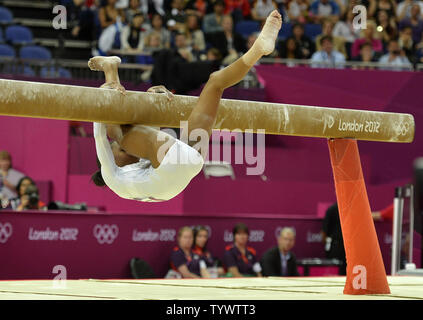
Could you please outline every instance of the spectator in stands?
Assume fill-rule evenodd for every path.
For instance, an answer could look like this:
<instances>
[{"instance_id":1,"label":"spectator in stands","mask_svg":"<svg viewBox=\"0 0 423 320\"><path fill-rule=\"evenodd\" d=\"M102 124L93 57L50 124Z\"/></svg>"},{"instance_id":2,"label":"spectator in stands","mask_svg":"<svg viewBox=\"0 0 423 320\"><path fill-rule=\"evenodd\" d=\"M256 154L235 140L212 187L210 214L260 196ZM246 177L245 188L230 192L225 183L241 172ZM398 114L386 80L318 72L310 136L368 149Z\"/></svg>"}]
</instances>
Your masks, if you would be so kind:
<instances>
[{"instance_id":1,"label":"spectator in stands","mask_svg":"<svg viewBox=\"0 0 423 320\"><path fill-rule=\"evenodd\" d=\"M144 34L146 31L142 26L144 22L144 16L141 12L137 12L132 18L131 23L123 27L122 31L120 35L121 43L121 49L125 51L134 53L137 52L141 52L143 48L144 44Z\"/></svg>"},{"instance_id":2,"label":"spectator in stands","mask_svg":"<svg viewBox=\"0 0 423 320\"><path fill-rule=\"evenodd\" d=\"M322 34L318 35L315 40L316 48L317 51L320 51L321 49L320 41L323 36L332 36L334 49L344 55L344 57L347 57L345 42L343 38L335 36L332 35L333 31L334 24L331 19L326 19L323 21L322 28Z\"/></svg>"},{"instance_id":3,"label":"spectator in stands","mask_svg":"<svg viewBox=\"0 0 423 320\"><path fill-rule=\"evenodd\" d=\"M413 41L416 45L417 44L422 40L423 26L423 18L420 6L417 4L413 4L409 18L404 18L399 24L399 29L401 30L405 27L407 26L412 28L412 35Z\"/></svg>"},{"instance_id":4,"label":"spectator in stands","mask_svg":"<svg viewBox=\"0 0 423 320\"><path fill-rule=\"evenodd\" d=\"M263 276L286 276L290 277L295 276L299 276L296 260L295 254L291 250L295 244L295 229L286 227L281 230L281 231L277 240L278 245L266 251L263 256L260 262L263 269Z\"/></svg>"},{"instance_id":5,"label":"spectator in stands","mask_svg":"<svg viewBox=\"0 0 423 320\"><path fill-rule=\"evenodd\" d=\"M74 26L71 32L72 36L81 40L93 40L95 36L93 32L94 28L94 11L86 7L84 0L74 0L66 3L67 15L68 21L72 21Z\"/></svg>"},{"instance_id":6,"label":"spectator in stands","mask_svg":"<svg viewBox=\"0 0 423 320\"><path fill-rule=\"evenodd\" d=\"M382 56L379 61L380 64L389 65L393 67L382 67L382 69L390 70L395 71L401 71L408 68L406 67L411 67L411 64L407 57L405 53L400 47L397 40L391 40L388 45L388 53Z\"/></svg>"},{"instance_id":7,"label":"spectator in stands","mask_svg":"<svg viewBox=\"0 0 423 320\"><path fill-rule=\"evenodd\" d=\"M401 21L406 18L410 18L412 14L412 9L414 5L418 5L420 8L420 14L423 14L423 1L405 0L404 1L399 3L397 7L396 13L398 22L399 21Z\"/></svg>"},{"instance_id":8,"label":"spectator in stands","mask_svg":"<svg viewBox=\"0 0 423 320\"><path fill-rule=\"evenodd\" d=\"M423 63L423 36L421 42L416 45L416 59L417 63ZM423 35L423 33L421 34Z\"/></svg>"},{"instance_id":9,"label":"spectator in stands","mask_svg":"<svg viewBox=\"0 0 423 320\"><path fill-rule=\"evenodd\" d=\"M115 8L116 2L116 0L107 0L106 6L102 6L99 10L99 14L98 12L101 27L103 30L109 26L115 24L119 19L123 24L126 20L124 11L121 9L117 9Z\"/></svg>"},{"instance_id":10,"label":"spectator in stands","mask_svg":"<svg viewBox=\"0 0 423 320\"><path fill-rule=\"evenodd\" d=\"M363 62L370 62L368 63L376 62L378 61L378 57L373 50L371 43L367 42L361 45L360 51L360 55L354 59L354 61ZM374 69L374 67L372 66L362 66L358 67L355 67L355 69Z\"/></svg>"},{"instance_id":11,"label":"spectator in stands","mask_svg":"<svg viewBox=\"0 0 423 320\"><path fill-rule=\"evenodd\" d=\"M207 270L207 266L204 260L200 258L200 256L194 254L192 249L194 238L193 229L187 226L186 226L179 229L178 234L177 240L178 244L173 250L170 257L170 261L171 269L175 272L179 273L183 278L210 278L210 274Z\"/></svg>"},{"instance_id":12,"label":"spectator in stands","mask_svg":"<svg viewBox=\"0 0 423 320\"><path fill-rule=\"evenodd\" d=\"M38 190L34 181L29 177L25 176L20 179L17 185L17 190L18 196L10 200L10 208L17 211L30 210L46 209L46 204L42 202L39 198Z\"/></svg>"},{"instance_id":13,"label":"spectator in stands","mask_svg":"<svg viewBox=\"0 0 423 320\"><path fill-rule=\"evenodd\" d=\"M244 223L238 223L233 229L233 235L234 243L225 247L223 262L227 271L227 276L239 277L246 276L257 276L262 277L261 273L262 269L257 259L255 249L247 246L249 234L249 229Z\"/></svg>"},{"instance_id":14,"label":"spectator in stands","mask_svg":"<svg viewBox=\"0 0 423 320\"><path fill-rule=\"evenodd\" d=\"M229 64L237 59L240 55L246 51L246 46L244 38L233 30L233 18L229 15L225 15L222 20L223 31L215 33L209 37L209 41L212 46L218 49L224 58L222 64Z\"/></svg>"},{"instance_id":15,"label":"spectator in stands","mask_svg":"<svg viewBox=\"0 0 423 320\"><path fill-rule=\"evenodd\" d=\"M165 19L167 22L167 28L172 31L179 32L183 32L184 30L186 18L186 13L184 10L185 5L183 0L172 0L171 5L171 10L167 12Z\"/></svg>"},{"instance_id":16,"label":"spectator in stands","mask_svg":"<svg viewBox=\"0 0 423 320\"><path fill-rule=\"evenodd\" d=\"M191 47L194 53L198 55L198 54L206 49L206 44L204 35L202 31L199 27L199 23L198 18L196 15L191 15L191 14L187 16L185 28L185 32L187 43L187 45Z\"/></svg>"},{"instance_id":17,"label":"spectator in stands","mask_svg":"<svg viewBox=\"0 0 423 320\"><path fill-rule=\"evenodd\" d=\"M386 11L389 17L389 18L394 17L395 17L396 5L395 1L391 0L370 0L370 2L368 10L368 17L376 18L380 10Z\"/></svg>"},{"instance_id":18,"label":"spectator in stands","mask_svg":"<svg viewBox=\"0 0 423 320\"><path fill-rule=\"evenodd\" d=\"M187 62L192 62L196 59L192 52L192 47L188 44L186 34L184 33L179 33L175 35L174 42L175 48L178 54Z\"/></svg>"},{"instance_id":19,"label":"spectator in stands","mask_svg":"<svg viewBox=\"0 0 423 320\"><path fill-rule=\"evenodd\" d=\"M351 48L354 41L360 37L360 29L353 27L353 22L355 15L353 12L353 8L349 6L349 8L340 20L336 22L333 28L332 36L342 38L344 41L346 52L349 59L351 56Z\"/></svg>"},{"instance_id":20,"label":"spectator in stands","mask_svg":"<svg viewBox=\"0 0 423 320\"><path fill-rule=\"evenodd\" d=\"M148 31L145 33L147 39L152 33L160 37L160 47L163 48L170 48L171 36L171 35L170 31L163 27L163 20L162 16L156 13L152 16L151 20L151 24L152 28Z\"/></svg>"},{"instance_id":21,"label":"spectator in stands","mask_svg":"<svg viewBox=\"0 0 423 320\"><path fill-rule=\"evenodd\" d=\"M17 196L17 190L16 188L19 181L24 175L24 174L12 168L12 159L10 154L5 149L0 152L0 198L3 198L7 200L13 198Z\"/></svg>"},{"instance_id":22,"label":"spectator in stands","mask_svg":"<svg viewBox=\"0 0 423 320\"><path fill-rule=\"evenodd\" d=\"M140 0L130 0L128 9L127 7L125 11L126 22L129 24L131 24L133 17L141 12L141 7ZM145 13L143 12L144 15L148 14L148 12Z\"/></svg>"},{"instance_id":23,"label":"spectator in stands","mask_svg":"<svg viewBox=\"0 0 423 320\"><path fill-rule=\"evenodd\" d=\"M410 26L406 26L401 29L400 34L398 41L399 46L402 51L404 52L408 59L410 61L414 63L415 59L415 53L413 40L412 35L412 29Z\"/></svg>"},{"instance_id":24,"label":"spectator in stands","mask_svg":"<svg viewBox=\"0 0 423 320\"><path fill-rule=\"evenodd\" d=\"M212 5L211 4L209 0L189 0L185 6L185 10L188 15L195 15L200 19L202 19L206 14L208 10L208 7Z\"/></svg>"},{"instance_id":25,"label":"spectator in stands","mask_svg":"<svg viewBox=\"0 0 423 320\"><path fill-rule=\"evenodd\" d=\"M297 45L297 43L293 37L291 37L286 40L287 41L283 41L280 47L279 54L280 57L284 59L303 59L303 55L300 48Z\"/></svg>"},{"instance_id":26,"label":"spectator in stands","mask_svg":"<svg viewBox=\"0 0 423 320\"><path fill-rule=\"evenodd\" d=\"M393 203L389 205L381 210L372 212L372 216L375 221L392 221L393 219Z\"/></svg>"},{"instance_id":27,"label":"spectator in stands","mask_svg":"<svg viewBox=\"0 0 423 320\"><path fill-rule=\"evenodd\" d=\"M307 0L293 0L288 2L286 12L290 22L293 23L297 22L303 24L307 22L308 16L309 4Z\"/></svg>"},{"instance_id":28,"label":"spectator in stands","mask_svg":"<svg viewBox=\"0 0 423 320\"><path fill-rule=\"evenodd\" d=\"M362 30L361 35L361 37L354 42L351 49L351 56L352 58L356 58L359 54L361 45L365 42L369 42L373 45L372 46L374 52L379 53L383 52L383 46L382 42L379 38L379 35L376 28L376 24L374 21L370 20L366 22L366 29Z\"/></svg>"},{"instance_id":29,"label":"spectator in stands","mask_svg":"<svg viewBox=\"0 0 423 320\"><path fill-rule=\"evenodd\" d=\"M339 215L338 205L336 203L327 209L323 222L321 234L322 234L322 241L325 246L326 258L331 259L336 259L341 260L342 264L339 268L339 275L346 275L346 257Z\"/></svg>"},{"instance_id":30,"label":"spectator in stands","mask_svg":"<svg viewBox=\"0 0 423 320\"><path fill-rule=\"evenodd\" d=\"M254 0L253 5L252 3L251 15L252 19L259 22L263 25L267 17L273 10L278 9L277 4L274 0Z\"/></svg>"},{"instance_id":31,"label":"spectator in stands","mask_svg":"<svg viewBox=\"0 0 423 320\"><path fill-rule=\"evenodd\" d=\"M208 268L214 268L219 276L223 276L225 273L223 268L218 266L220 262L215 258L207 248L207 244L209 239L209 233L208 229L204 226L198 226L194 228L194 238L193 253L199 256L206 264Z\"/></svg>"},{"instance_id":32,"label":"spectator in stands","mask_svg":"<svg viewBox=\"0 0 423 320\"><path fill-rule=\"evenodd\" d=\"M314 52L315 51L315 47L313 42L304 34L304 28L303 24L295 23L292 30L293 34L293 38L295 39L297 46L300 50L304 59L309 59Z\"/></svg>"},{"instance_id":33,"label":"spectator in stands","mask_svg":"<svg viewBox=\"0 0 423 320\"><path fill-rule=\"evenodd\" d=\"M339 6L335 1L331 0L316 0L311 4L310 9L310 14L312 17L314 22L316 23L320 23L325 19L329 18L336 22L339 18L341 14L341 12Z\"/></svg>"},{"instance_id":34,"label":"spectator in stands","mask_svg":"<svg viewBox=\"0 0 423 320\"><path fill-rule=\"evenodd\" d=\"M379 30L381 39L384 45L386 45L390 40L395 39L398 35L397 25L395 19L395 17L389 17L389 16L386 10L380 10L378 13L376 18L377 30Z\"/></svg>"},{"instance_id":35,"label":"spectator in stands","mask_svg":"<svg viewBox=\"0 0 423 320\"><path fill-rule=\"evenodd\" d=\"M203 30L205 34L206 38L208 36L206 35L213 33L223 31L221 24L225 7L225 4L223 0L216 0L213 7L214 8L214 12L206 15L205 16L203 20Z\"/></svg>"},{"instance_id":36,"label":"spectator in stands","mask_svg":"<svg viewBox=\"0 0 423 320\"><path fill-rule=\"evenodd\" d=\"M321 50L314 53L311 58L312 65L310 65L314 68L342 68L342 66L345 61L345 56L341 53L333 48L333 40L332 36L325 35L320 40Z\"/></svg>"},{"instance_id":37,"label":"spectator in stands","mask_svg":"<svg viewBox=\"0 0 423 320\"><path fill-rule=\"evenodd\" d=\"M235 23L242 20L249 19L251 15L251 8L249 0L224 0L225 2L225 9L224 14L226 15L231 14Z\"/></svg>"}]
</instances>

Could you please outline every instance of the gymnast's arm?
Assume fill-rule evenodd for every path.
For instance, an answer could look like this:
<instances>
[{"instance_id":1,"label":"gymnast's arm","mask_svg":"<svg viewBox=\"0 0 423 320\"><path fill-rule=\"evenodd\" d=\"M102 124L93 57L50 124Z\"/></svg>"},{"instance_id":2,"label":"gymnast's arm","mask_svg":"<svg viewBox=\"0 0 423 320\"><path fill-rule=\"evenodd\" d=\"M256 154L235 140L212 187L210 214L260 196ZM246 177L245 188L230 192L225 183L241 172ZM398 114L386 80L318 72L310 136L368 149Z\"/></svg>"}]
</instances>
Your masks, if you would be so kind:
<instances>
[{"instance_id":1,"label":"gymnast's arm","mask_svg":"<svg viewBox=\"0 0 423 320\"><path fill-rule=\"evenodd\" d=\"M115 162L114 156L109 142L106 133L107 129L105 124L94 122L94 134L95 142L96 146L97 156L101 164L101 170L104 178L111 177L115 176L118 168Z\"/></svg>"}]
</instances>

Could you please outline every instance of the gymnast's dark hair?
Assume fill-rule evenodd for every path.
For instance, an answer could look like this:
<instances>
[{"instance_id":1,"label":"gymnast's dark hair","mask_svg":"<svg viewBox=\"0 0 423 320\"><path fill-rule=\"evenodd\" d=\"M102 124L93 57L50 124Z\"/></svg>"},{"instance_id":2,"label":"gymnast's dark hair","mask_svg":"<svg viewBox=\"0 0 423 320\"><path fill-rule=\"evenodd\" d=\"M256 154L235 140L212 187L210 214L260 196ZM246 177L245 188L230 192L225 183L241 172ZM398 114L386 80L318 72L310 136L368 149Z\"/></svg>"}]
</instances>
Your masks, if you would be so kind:
<instances>
[{"instance_id":1,"label":"gymnast's dark hair","mask_svg":"<svg viewBox=\"0 0 423 320\"><path fill-rule=\"evenodd\" d=\"M91 177L91 179L94 183L97 186L102 187L106 186L106 184L102 176L101 171L101 164L97 157L97 165L99 169L99 170L94 173Z\"/></svg>"}]
</instances>

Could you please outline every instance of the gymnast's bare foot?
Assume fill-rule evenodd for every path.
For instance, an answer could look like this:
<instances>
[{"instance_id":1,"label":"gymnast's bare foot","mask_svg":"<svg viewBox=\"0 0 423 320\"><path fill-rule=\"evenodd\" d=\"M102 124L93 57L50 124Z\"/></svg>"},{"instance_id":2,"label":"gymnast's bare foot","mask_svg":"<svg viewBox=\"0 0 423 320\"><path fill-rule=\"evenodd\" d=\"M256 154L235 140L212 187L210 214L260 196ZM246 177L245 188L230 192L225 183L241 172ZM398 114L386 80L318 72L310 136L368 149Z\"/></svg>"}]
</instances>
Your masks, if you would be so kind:
<instances>
[{"instance_id":1,"label":"gymnast's bare foot","mask_svg":"<svg viewBox=\"0 0 423 320\"><path fill-rule=\"evenodd\" d=\"M108 82L99 87L101 88L110 89L114 89L119 91L121 93L125 95L126 94L126 90L120 83L116 82Z\"/></svg>"},{"instance_id":2,"label":"gymnast's bare foot","mask_svg":"<svg viewBox=\"0 0 423 320\"><path fill-rule=\"evenodd\" d=\"M257 46L263 55L269 55L274 51L276 39L277 39L278 33L282 25L282 18L278 11L274 9L267 18L265 24L262 29L262 30L254 44L256 46Z\"/></svg>"},{"instance_id":3,"label":"gymnast's bare foot","mask_svg":"<svg viewBox=\"0 0 423 320\"><path fill-rule=\"evenodd\" d=\"M107 57L101 56L97 56L92 58L91 58L88 63L89 68L94 71L106 71L106 69L112 69L116 68L116 71L121 61L120 57L115 56Z\"/></svg>"}]
</instances>

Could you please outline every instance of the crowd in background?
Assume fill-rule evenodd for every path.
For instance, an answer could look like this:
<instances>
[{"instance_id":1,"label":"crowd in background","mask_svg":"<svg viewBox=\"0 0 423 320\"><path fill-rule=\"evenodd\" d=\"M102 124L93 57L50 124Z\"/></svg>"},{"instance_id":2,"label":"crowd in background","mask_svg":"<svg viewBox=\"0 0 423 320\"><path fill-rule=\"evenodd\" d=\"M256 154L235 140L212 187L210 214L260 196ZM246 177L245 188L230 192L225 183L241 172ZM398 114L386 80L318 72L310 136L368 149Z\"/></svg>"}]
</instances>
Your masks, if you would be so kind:
<instances>
[{"instance_id":1,"label":"crowd in background","mask_svg":"<svg viewBox=\"0 0 423 320\"><path fill-rule=\"evenodd\" d=\"M261 25L269 13L276 8L283 16L284 23L290 25L292 32L285 33L272 56L293 59L310 59L317 64L322 61L326 63L348 61L377 62L402 66L423 62L423 1L366 0L187 0L65 0L71 20L78 21L71 33L77 38L100 38L100 53L106 54L113 48L123 49L129 52L152 52L162 49L174 49L182 59L188 62L203 60L217 60L227 65L247 50L256 37L254 31L249 35L238 33L236 26L247 21L255 21ZM358 11L352 11L355 5L365 6L367 10L367 25L365 29L354 28L354 20ZM321 34L308 36L306 28L309 24L321 26ZM138 63L153 62L143 57Z\"/></svg>"},{"instance_id":2,"label":"crowd in background","mask_svg":"<svg viewBox=\"0 0 423 320\"><path fill-rule=\"evenodd\" d=\"M295 254L290 250L294 247L296 234L293 228L286 227L281 230L274 246L269 249L259 258L254 248L248 245L249 233L248 227L243 223L237 223L233 229L233 243L228 245L224 249L222 259L217 258L216 253L212 253L207 247L209 236L209 231L206 227L202 226L191 227L185 226L179 229L177 239L177 244L173 249L170 256L170 268L165 278L206 278L229 277L251 277L274 276L299 276Z\"/></svg>"}]
</instances>

